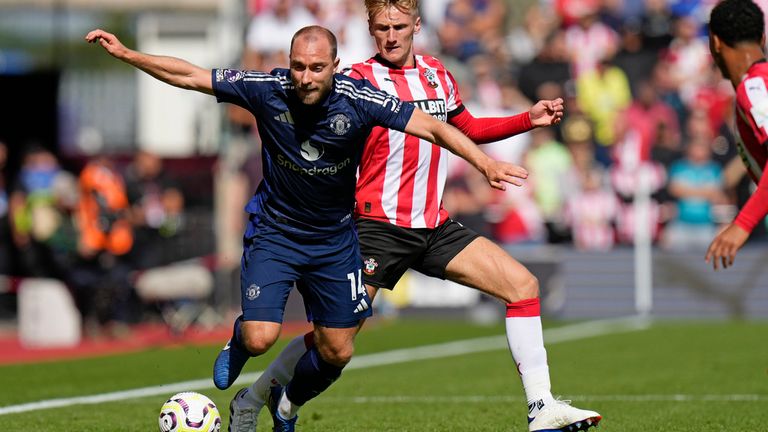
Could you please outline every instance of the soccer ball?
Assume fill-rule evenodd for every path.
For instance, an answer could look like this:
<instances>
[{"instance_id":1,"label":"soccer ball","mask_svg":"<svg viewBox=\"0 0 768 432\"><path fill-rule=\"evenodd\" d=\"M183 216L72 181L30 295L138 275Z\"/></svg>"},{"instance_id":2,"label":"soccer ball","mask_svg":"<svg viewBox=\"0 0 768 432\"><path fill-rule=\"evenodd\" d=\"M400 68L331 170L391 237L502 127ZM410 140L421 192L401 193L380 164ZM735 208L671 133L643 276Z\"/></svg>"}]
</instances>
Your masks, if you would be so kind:
<instances>
[{"instance_id":1,"label":"soccer ball","mask_svg":"<svg viewBox=\"0 0 768 432\"><path fill-rule=\"evenodd\" d=\"M159 419L159 430L162 432L219 432L221 429L221 418L218 410L215 404L206 396L195 392L181 392L170 397L161 408Z\"/></svg>"}]
</instances>

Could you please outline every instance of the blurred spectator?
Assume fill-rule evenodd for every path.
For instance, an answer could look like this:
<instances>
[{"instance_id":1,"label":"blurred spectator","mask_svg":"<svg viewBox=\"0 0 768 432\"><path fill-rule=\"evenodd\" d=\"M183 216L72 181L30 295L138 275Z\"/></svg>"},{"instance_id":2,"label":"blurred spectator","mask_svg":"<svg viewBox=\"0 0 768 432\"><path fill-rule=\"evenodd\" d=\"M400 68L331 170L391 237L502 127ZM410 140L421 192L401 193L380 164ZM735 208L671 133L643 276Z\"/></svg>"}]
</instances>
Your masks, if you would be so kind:
<instances>
[{"instance_id":1,"label":"blurred spectator","mask_svg":"<svg viewBox=\"0 0 768 432\"><path fill-rule=\"evenodd\" d=\"M141 270L167 264L173 259L165 258L173 255L167 251L171 244L168 240L178 234L183 225L184 197L180 189L163 168L163 162L157 155L147 151L142 150L137 152L132 162L127 168L125 176L125 185L130 208L130 218L134 229L135 243L133 249L132 260Z\"/></svg>"},{"instance_id":2,"label":"blurred spectator","mask_svg":"<svg viewBox=\"0 0 768 432\"><path fill-rule=\"evenodd\" d=\"M301 28L317 23L317 19L297 1L291 0L273 0L273 5L252 18L246 36L246 51L244 61L244 68L262 71L269 71L276 67L287 67L290 42L294 33Z\"/></svg>"},{"instance_id":3,"label":"blurred spectator","mask_svg":"<svg viewBox=\"0 0 768 432\"><path fill-rule=\"evenodd\" d=\"M6 144L0 140L0 275L6 275L10 274L11 268L11 260L10 249L11 239L9 213L9 199L6 187L5 169L8 151Z\"/></svg>"},{"instance_id":4,"label":"blurred spectator","mask_svg":"<svg viewBox=\"0 0 768 432\"><path fill-rule=\"evenodd\" d=\"M459 174L450 176L447 182L443 200L446 210L451 214L453 219L481 235L492 238L493 233L486 215L487 210L493 199L493 191L487 184L484 177L476 170L470 168L462 170Z\"/></svg>"},{"instance_id":5,"label":"blurred spectator","mask_svg":"<svg viewBox=\"0 0 768 432\"><path fill-rule=\"evenodd\" d=\"M656 162L660 163L667 171L674 162L682 157L681 137L679 131L670 129L667 122L660 122L656 134L657 138L654 142L651 151L651 159Z\"/></svg>"},{"instance_id":6,"label":"blurred spectator","mask_svg":"<svg viewBox=\"0 0 768 432\"><path fill-rule=\"evenodd\" d=\"M641 31L644 43L643 45L652 50L657 52L668 47L672 39L673 25L673 15L669 8L667 0L645 0L645 10L641 18Z\"/></svg>"},{"instance_id":7,"label":"blurred spectator","mask_svg":"<svg viewBox=\"0 0 768 432\"><path fill-rule=\"evenodd\" d=\"M587 14L598 13L600 6L600 0L554 0L552 3L554 10L558 15L564 27L569 27L577 23L580 18Z\"/></svg>"},{"instance_id":8,"label":"blurred spectator","mask_svg":"<svg viewBox=\"0 0 768 432\"><path fill-rule=\"evenodd\" d=\"M475 55L483 53L479 35L473 29L470 24L473 18L474 12L471 3L467 0L452 0L447 6L444 20L442 26L437 29L437 33L443 54L453 57L461 61L465 61Z\"/></svg>"},{"instance_id":9,"label":"blurred spectator","mask_svg":"<svg viewBox=\"0 0 768 432\"><path fill-rule=\"evenodd\" d=\"M701 85L693 95L690 106L695 110L701 110L705 112L707 117L712 136L718 136L725 125L726 120L733 112L733 105L734 93L733 88L728 81L723 79L722 75L717 67L712 63L703 76Z\"/></svg>"},{"instance_id":10,"label":"blurred spectator","mask_svg":"<svg viewBox=\"0 0 768 432\"><path fill-rule=\"evenodd\" d=\"M618 215L619 204L614 192L607 184L602 167L594 166L584 171L578 172L581 176L579 183L580 187L575 193L569 195L565 207L565 215L566 223L571 227L574 246L580 250L603 251L609 251L614 245L615 236L613 226Z\"/></svg>"},{"instance_id":11,"label":"blurred spectator","mask_svg":"<svg viewBox=\"0 0 768 432\"><path fill-rule=\"evenodd\" d=\"M128 215L129 205L123 179L111 160L105 156L98 156L86 164L79 176L80 200L77 214L80 232L79 251L78 259L69 273L67 280L72 288L77 306L83 317L86 336L99 337L104 329L119 337L127 333L126 325L135 319L136 296L129 281L130 267L125 259L133 244L133 234Z\"/></svg>"},{"instance_id":12,"label":"blurred spectator","mask_svg":"<svg viewBox=\"0 0 768 432\"><path fill-rule=\"evenodd\" d=\"M76 201L67 185L72 183L71 176L61 169L55 155L42 147L32 146L24 155L20 172L11 192L10 201L11 229L13 238L22 272L24 276L62 278L66 267L67 244L71 244L71 225L70 210Z\"/></svg>"},{"instance_id":13,"label":"blurred spectator","mask_svg":"<svg viewBox=\"0 0 768 432\"><path fill-rule=\"evenodd\" d=\"M659 127L656 134L658 138L653 144L651 151L651 160L660 165L668 173L672 164L682 157L681 137L679 132L669 130L666 123L659 123ZM665 224L674 217L676 211L675 198L670 194L668 182L665 182L653 195L654 199L660 204L660 215L661 223Z\"/></svg>"},{"instance_id":14,"label":"blurred spectator","mask_svg":"<svg viewBox=\"0 0 768 432\"><path fill-rule=\"evenodd\" d=\"M547 234L540 211L531 195L531 191L526 189L509 188L505 191L494 191L494 204L490 206L490 219L493 231L493 238L499 242L508 244L517 243L541 243L546 241Z\"/></svg>"},{"instance_id":15,"label":"blurred spectator","mask_svg":"<svg viewBox=\"0 0 768 432\"><path fill-rule=\"evenodd\" d=\"M595 1L583 2L583 7L576 16L577 22L568 26L565 31L565 40L573 70L574 76L578 78L583 74L588 73L596 69L601 62L614 57L619 47L619 39L616 32L599 20L599 4Z\"/></svg>"},{"instance_id":16,"label":"blurred spectator","mask_svg":"<svg viewBox=\"0 0 768 432\"><path fill-rule=\"evenodd\" d=\"M133 245L133 233L128 214L129 206L123 178L116 169L112 161L105 156L98 156L85 165L79 176L80 196L78 212L78 220L80 231L80 242L79 246L81 254L86 257L92 257L102 252L106 252L116 256L122 256L129 252Z\"/></svg>"},{"instance_id":17,"label":"blurred spectator","mask_svg":"<svg viewBox=\"0 0 768 432\"><path fill-rule=\"evenodd\" d=\"M541 4L535 3L530 5L526 10L522 12L523 18L519 24L515 26L507 33L506 40L507 49L516 64L525 64L531 62L540 52L544 47L548 37L556 30L559 23L556 16L547 12ZM518 2L512 2L511 7L519 7Z\"/></svg>"},{"instance_id":18,"label":"blurred spectator","mask_svg":"<svg viewBox=\"0 0 768 432\"><path fill-rule=\"evenodd\" d=\"M494 52L502 38L504 32L505 6L502 0L453 0L447 5L444 22L438 30L438 35L444 53L464 62L475 55Z\"/></svg>"},{"instance_id":19,"label":"blurred spectator","mask_svg":"<svg viewBox=\"0 0 768 432\"><path fill-rule=\"evenodd\" d=\"M573 162L570 154L563 144L557 141L554 136L553 131L548 128L541 128L531 131L532 137L531 146L525 158L525 165L529 172L528 187L532 192L533 199L539 210L546 226L548 240L553 243L562 242L564 234L563 206L565 201L565 196L562 187L561 178L572 166Z\"/></svg>"},{"instance_id":20,"label":"blurred spectator","mask_svg":"<svg viewBox=\"0 0 768 432\"><path fill-rule=\"evenodd\" d=\"M621 115L616 116L615 123L616 142L612 150L614 161L610 168L611 184L621 201L617 223L617 232L619 241L626 244L633 244L637 225L635 200L636 194L645 192L650 195L648 227L654 240L658 238L662 222L662 209L658 202L652 196L663 187L666 181L666 173L663 166L651 160L650 140L643 136L644 130L636 128L625 110Z\"/></svg>"},{"instance_id":21,"label":"blurred spectator","mask_svg":"<svg viewBox=\"0 0 768 432\"><path fill-rule=\"evenodd\" d=\"M691 16L681 16L674 23L674 37L665 55L666 60L671 64L669 71L683 101L690 106L699 87L703 85L712 64L707 42L699 33L700 22Z\"/></svg>"},{"instance_id":22,"label":"blurred spectator","mask_svg":"<svg viewBox=\"0 0 768 432\"><path fill-rule=\"evenodd\" d=\"M571 79L571 73L564 33L559 30L555 30L546 37L543 48L532 61L522 66L519 72L517 80L519 88L528 99L532 101L544 99L552 99L551 95L544 96L540 91L544 84L550 84L561 88L560 92L556 97L560 97L565 93L563 88Z\"/></svg>"},{"instance_id":23,"label":"blurred spectator","mask_svg":"<svg viewBox=\"0 0 768 432\"><path fill-rule=\"evenodd\" d=\"M708 135L698 134L691 137L686 147L685 158L673 163L669 173L669 189L671 194L677 198L677 215L673 222L666 227L663 244L666 248L678 250L705 249L716 233L716 226L714 216L712 212L713 204L725 202L725 196L722 189L722 170L720 166L711 160L711 151L710 147L711 139Z\"/></svg>"},{"instance_id":24,"label":"blurred spectator","mask_svg":"<svg viewBox=\"0 0 768 432\"><path fill-rule=\"evenodd\" d=\"M608 147L614 144L615 140L614 124L616 119L620 114L631 102L631 92L627 78L623 71L610 63L608 59L604 59L594 69L579 76L576 83L578 105L584 113L588 115L595 125L595 138L599 145Z\"/></svg>"},{"instance_id":25,"label":"blurred spectator","mask_svg":"<svg viewBox=\"0 0 768 432\"><path fill-rule=\"evenodd\" d=\"M604 0L605 8L609 10L611 14L617 17L621 23L631 23L632 26L638 26L646 10L646 0Z\"/></svg>"},{"instance_id":26,"label":"blurred spectator","mask_svg":"<svg viewBox=\"0 0 768 432\"><path fill-rule=\"evenodd\" d=\"M600 166L595 158L595 145L593 139L593 130L592 125L588 119L582 114L569 115L562 123L563 135L563 141L571 156L572 163L570 167L561 177L561 185L564 195L568 196L576 194L583 188L581 183L589 171L598 169Z\"/></svg>"},{"instance_id":27,"label":"blurred spectator","mask_svg":"<svg viewBox=\"0 0 768 432\"><path fill-rule=\"evenodd\" d=\"M684 124L687 118L688 108L683 101L678 92L677 84L671 72L671 65L667 59L662 57L656 64L653 70L651 78L651 82L661 100L675 110L678 120L678 124Z\"/></svg>"},{"instance_id":28,"label":"blurred spectator","mask_svg":"<svg viewBox=\"0 0 768 432\"><path fill-rule=\"evenodd\" d=\"M447 7L453 0L428 0L420 2L420 14L422 18L422 24L434 29L442 27L446 14Z\"/></svg>"},{"instance_id":29,"label":"blurred spectator","mask_svg":"<svg viewBox=\"0 0 768 432\"><path fill-rule=\"evenodd\" d=\"M321 18L323 24L335 33L338 43L338 57L340 61L339 69L367 60L375 49L370 36L363 2L356 0L339 0L335 3L327 1L323 3L325 8Z\"/></svg>"},{"instance_id":30,"label":"blurred spectator","mask_svg":"<svg viewBox=\"0 0 768 432\"><path fill-rule=\"evenodd\" d=\"M651 149L660 138L659 133L661 130L670 135L667 139L679 139L680 129L676 113L671 107L660 99L656 90L650 81L644 80L637 84L637 97L631 104L624 115L631 119L632 127L638 130L645 141L642 145L646 148Z\"/></svg>"},{"instance_id":31,"label":"blurred spectator","mask_svg":"<svg viewBox=\"0 0 768 432\"><path fill-rule=\"evenodd\" d=\"M713 0L668 0L667 2L671 13L677 17L690 17L693 22L700 24L704 22L708 17L708 12L707 8L711 7Z\"/></svg>"},{"instance_id":32,"label":"blurred spectator","mask_svg":"<svg viewBox=\"0 0 768 432\"><path fill-rule=\"evenodd\" d=\"M577 248L584 250L608 250L613 246L615 238L614 223L618 213L618 201L609 183L605 170L595 159L593 136L591 124L586 117L577 114L569 117L562 125L564 142L570 153L573 162L570 168L561 178L562 189L566 198L564 209L564 224L570 231L570 237Z\"/></svg>"},{"instance_id":33,"label":"blurred spectator","mask_svg":"<svg viewBox=\"0 0 768 432\"><path fill-rule=\"evenodd\" d=\"M633 24L627 23L620 29L621 39L620 49L613 60L613 63L624 71L630 84L633 96L637 97L639 92L638 86L642 83L649 81L658 59L658 51L647 48L644 44L642 36L639 26Z\"/></svg>"},{"instance_id":34,"label":"blurred spectator","mask_svg":"<svg viewBox=\"0 0 768 432\"><path fill-rule=\"evenodd\" d=\"M476 55L469 60L470 65L474 81L474 98L484 110L500 110L502 103L502 97L499 72L497 68L494 66L492 57L485 55Z\"/></svg>"}]
</instances>

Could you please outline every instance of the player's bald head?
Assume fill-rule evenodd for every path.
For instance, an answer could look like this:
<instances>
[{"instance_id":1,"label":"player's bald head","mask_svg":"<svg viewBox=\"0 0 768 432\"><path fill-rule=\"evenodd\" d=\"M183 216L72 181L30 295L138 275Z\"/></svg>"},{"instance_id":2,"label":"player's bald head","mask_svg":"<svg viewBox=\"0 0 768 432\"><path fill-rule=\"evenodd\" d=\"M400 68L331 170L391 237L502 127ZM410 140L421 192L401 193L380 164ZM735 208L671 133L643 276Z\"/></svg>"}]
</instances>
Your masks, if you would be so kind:
<instances>
[{"instance_id":1,"label":"player's bald head","mask_svg":"<svg viewBox=\"0 0 768 432\"><path fill-rule=\"evenodd\" d=\"M294 35L291 41L290 52L293 53L294 45L298 40L306 44L321 43L327 43L330 49L331 59L332 61L336 59L337 53L337 40L335 36L331 31L324 27L316 25L311 25L298 30Z\"/></svg>"}]
</instances>

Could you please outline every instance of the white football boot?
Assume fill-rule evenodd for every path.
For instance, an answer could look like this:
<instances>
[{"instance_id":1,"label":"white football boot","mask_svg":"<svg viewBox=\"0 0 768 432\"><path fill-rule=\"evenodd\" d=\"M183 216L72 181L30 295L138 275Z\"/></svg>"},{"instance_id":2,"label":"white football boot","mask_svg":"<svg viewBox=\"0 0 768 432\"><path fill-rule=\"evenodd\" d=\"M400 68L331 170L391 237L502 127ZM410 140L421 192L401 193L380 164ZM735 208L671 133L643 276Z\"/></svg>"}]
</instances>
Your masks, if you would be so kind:
<instances>
[{"instance_id":1,"label":"white football boot","mask_svg":"<svg viewBox=\"0 0 768 432\"><path fill-rule=\"evenodd\" d=\"M243 388L238 391L230 403L230 411L228 432L256 432L259 410L255 407L250 405L245 401L244 396L250 390L247 388Z\"/></svg>"},{"instance_id":2,"label":"white football boot","mask_svg":"<svg viewBox=\"0 0 768 432\"><path fill-rule=\"evenodd\" d=\"M568 432L585 431L593 426L597 426L603 416L594 411L578 409L570 405L570 401L553 400L545 405L539 405L540 409L534 418L528 417L529 427L529 432ZM533 402L540 404L543 401ZM531 405L528 412L532 411Z\"/></svg>"}]
</instances>

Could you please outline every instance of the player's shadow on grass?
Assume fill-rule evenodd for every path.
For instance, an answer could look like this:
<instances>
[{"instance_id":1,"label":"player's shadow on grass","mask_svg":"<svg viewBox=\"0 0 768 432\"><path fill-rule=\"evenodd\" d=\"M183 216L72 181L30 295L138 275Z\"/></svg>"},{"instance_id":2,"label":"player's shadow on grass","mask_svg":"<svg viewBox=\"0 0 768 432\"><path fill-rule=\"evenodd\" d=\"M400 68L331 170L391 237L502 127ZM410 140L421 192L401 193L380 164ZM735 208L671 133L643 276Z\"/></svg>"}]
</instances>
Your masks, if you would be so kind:
<instances>
[{"instance_id":1,"label":"player's shadow on grass","mask_svg":"<svg viewBox=\"0 0 768 432\"><path fill-rule=\"evenodd\" d=\"M714 300L722 304L727 311L729 317L735 319L745 318L747 314L748 294L760 286L760 283L768 284L768 271L766 271L767 254L757 252L748 255L751 259L747 259L747 254L740 254L738 272L734 268L714 272L708 264L704 271L701 264L703 260L700 255L660 252L654 257L655 277L655 286L669 288L682 287L695 294L696 298L700 298Z\"/></svg>"}]
</instances>

